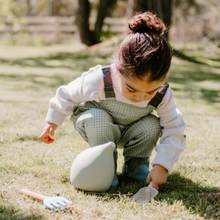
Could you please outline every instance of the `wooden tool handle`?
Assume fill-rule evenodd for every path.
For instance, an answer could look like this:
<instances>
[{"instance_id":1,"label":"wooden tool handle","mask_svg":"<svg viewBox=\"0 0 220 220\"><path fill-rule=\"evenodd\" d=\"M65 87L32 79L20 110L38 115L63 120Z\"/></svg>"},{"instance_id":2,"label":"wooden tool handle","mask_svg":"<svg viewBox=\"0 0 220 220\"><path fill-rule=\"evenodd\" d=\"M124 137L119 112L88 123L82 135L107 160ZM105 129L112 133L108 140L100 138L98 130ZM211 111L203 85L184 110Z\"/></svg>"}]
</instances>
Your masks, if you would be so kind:
<instances>
[{"instance_id":1,"label":"wooden tool handle","mask_svg":"<svg viewBox=\"0 0 220 220\"><path fill-rule=\"evenodd\" d=\"M33 192L25 189L23 189L19 192L21 193L38 201L42 201L42 203L44 199L47 198L46 196L39 194Z\"/></svg>"}]
</instances>

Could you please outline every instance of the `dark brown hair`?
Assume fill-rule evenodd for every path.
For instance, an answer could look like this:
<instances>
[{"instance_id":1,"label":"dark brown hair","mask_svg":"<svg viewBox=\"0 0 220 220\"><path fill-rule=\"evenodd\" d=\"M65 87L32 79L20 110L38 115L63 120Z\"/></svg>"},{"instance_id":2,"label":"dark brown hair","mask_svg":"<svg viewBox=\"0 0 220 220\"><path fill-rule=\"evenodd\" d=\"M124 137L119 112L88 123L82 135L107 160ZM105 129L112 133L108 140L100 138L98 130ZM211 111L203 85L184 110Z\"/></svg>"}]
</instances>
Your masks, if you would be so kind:
<instances>
[{"instance_id":1,"label":"dark brown hair","mask_svg":"<svg viewBox=\"0 0 220 220\"><path fill-rule=\"evenodd\" d=\"M137 14L130 19L128 23L128 26L130 30L129 34L121 44L117 53L115 61L115 64L118 70L122 75L126 77L130 76L140 78L147 77L147 80L151 81L160 80L164 80L169 70L172 57L172 51L171 47L167 41L162 36L166 30L164 23L155 15L149 12L144 12L146 13Z\"/></svg>"}]
</instances>

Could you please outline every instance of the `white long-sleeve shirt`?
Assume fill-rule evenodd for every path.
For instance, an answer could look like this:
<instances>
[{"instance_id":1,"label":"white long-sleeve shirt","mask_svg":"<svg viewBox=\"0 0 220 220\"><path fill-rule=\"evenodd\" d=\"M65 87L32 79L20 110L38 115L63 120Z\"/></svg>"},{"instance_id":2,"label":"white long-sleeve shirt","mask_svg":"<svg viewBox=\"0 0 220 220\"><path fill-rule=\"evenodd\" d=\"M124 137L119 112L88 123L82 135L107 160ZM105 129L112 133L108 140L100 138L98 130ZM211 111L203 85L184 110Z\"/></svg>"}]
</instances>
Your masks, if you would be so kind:
<instances>
[{"instance_id":1,"label":"white long-sleeve shirt","mask_svg":"<svg viewBox=\"0 0 220 220\"><path fill-rule=\"evenodd\" d=\"M55 96L50 100L49 109L47 114L46 121L61 126L66 117L72 115L74 107L84 102L91 101L99 102L106 99L105 97L103 75L101 65L98 65L85 72L79 77L67 85L58 88ZM177 160L178 160L179 156L184 149L186 144L184 132L186 126L181 113L176 107L171 88L169 87L162 101L156 109L156 111L160 118L160 123L163 128L163 133L160 139L160 143L156 147L157 154L151 165L158 164L166 168L169 173ZM125 103L141 107L146 107L151 100L145 100L141 102L133 102L124 97L120 92L118 82L117 84L115 66L113 63L112 68L112 79L116 100Z\"/></svg>"}]
</instances>

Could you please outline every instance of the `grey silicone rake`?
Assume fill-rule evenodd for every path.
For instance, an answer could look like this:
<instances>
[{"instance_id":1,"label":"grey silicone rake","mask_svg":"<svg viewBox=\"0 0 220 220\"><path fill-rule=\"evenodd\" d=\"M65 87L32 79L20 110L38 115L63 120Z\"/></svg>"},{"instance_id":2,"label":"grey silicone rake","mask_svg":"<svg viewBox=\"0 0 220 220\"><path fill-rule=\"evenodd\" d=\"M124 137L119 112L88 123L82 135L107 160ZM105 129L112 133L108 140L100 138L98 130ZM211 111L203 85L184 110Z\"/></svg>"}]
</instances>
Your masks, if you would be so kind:
<instances>
[{"instance_id":1,"label":"grey silicone rake","mask_svg":"<svg viewBox=\"0 0 220 220\"><path fill-rule=\"evenodd\" d=\"M72 205L72 202L64 198L59 196L53 197L48 197L31 191L24 189L23 188L20 192L23 194L36 200L39 201L43 202L44 206L53 210L56 208L59 209L68 207L66 206L68 205Z\"/></svg>"}]
</instances>

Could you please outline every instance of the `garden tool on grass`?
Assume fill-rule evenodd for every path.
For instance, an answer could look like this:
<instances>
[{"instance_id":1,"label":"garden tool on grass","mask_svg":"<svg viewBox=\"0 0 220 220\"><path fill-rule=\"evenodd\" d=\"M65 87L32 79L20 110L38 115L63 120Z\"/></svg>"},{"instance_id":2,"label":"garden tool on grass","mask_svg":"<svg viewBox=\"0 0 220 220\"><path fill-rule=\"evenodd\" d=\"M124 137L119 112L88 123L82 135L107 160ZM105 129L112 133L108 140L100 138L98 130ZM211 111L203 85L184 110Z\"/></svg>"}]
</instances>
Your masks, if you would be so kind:
<instances>
[{"instance_id":1,"label":"garden tool on grass","mask_svg":"<svg viewBox=\"0 0 220 220\"><path fill-rule=\"evenodd\" d=\"M61 209L62 207L64 208L68 206L66 205L72 205L72 202L64 198L59 196L53 197L47 197L43 195L39 194L36 193L25 189L23 189L19 192L38 201L44 202L43 203L46 208L51 208L49 209L54 210L54 208Z\"/></svg>"},{"instance_id":2,"label":"garden tool on grass","mask_svg":"<svg viewBox=\"0 0 220 220\"><path fill-rule=\"evenodd\" d=\"M152 182L150 182L150 184L146 187L142 187L144 188L139 189L139 191L131 197L132 199L136 200L140 203L148 202L149 201L153 198L158 194L158 191L152 186Z\"/></svg>"}]
</instances>

